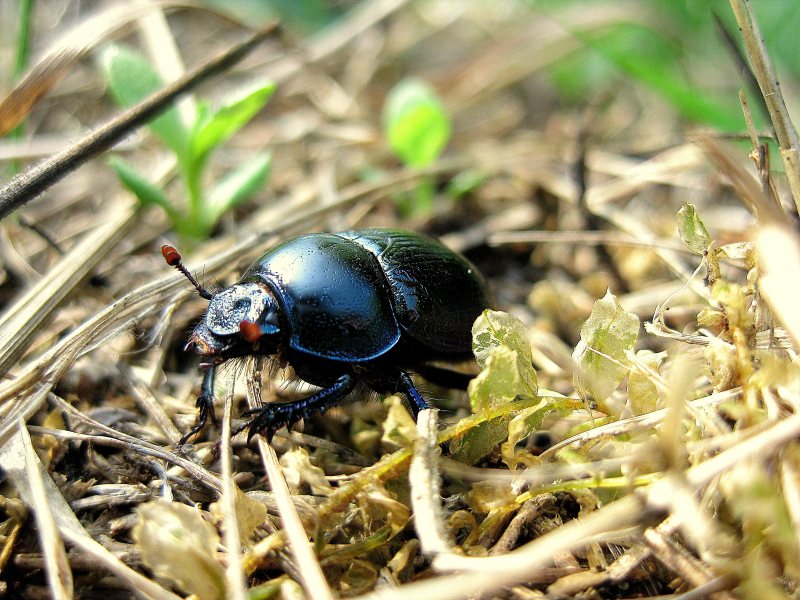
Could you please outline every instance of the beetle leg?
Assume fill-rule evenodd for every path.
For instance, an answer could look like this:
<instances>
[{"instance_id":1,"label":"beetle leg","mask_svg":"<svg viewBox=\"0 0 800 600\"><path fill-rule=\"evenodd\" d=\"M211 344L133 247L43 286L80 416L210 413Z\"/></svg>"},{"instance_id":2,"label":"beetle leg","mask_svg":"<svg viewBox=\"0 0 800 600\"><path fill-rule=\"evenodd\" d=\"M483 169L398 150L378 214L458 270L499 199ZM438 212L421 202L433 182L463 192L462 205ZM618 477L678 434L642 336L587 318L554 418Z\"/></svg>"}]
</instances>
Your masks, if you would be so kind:
<instances>
[{"instance_id":1,"label":"beetle leg","mask_svg":"<svg viewBox=\"0 0 800 600\"><path fill-rule=\"evenodd\" d=\"M421 410L432 408L422 396L416 388L410 376L404 371L399 371L399 381L397 386L397 390L404 394L408 399L415 418L416 418Z\"/></svg>"},{"instance_id":2,"label":"beetle leg","mask_svg":"<svg viewBox=\"0 0 800 600\"><path fill-rule=\"evenodd\" d=\"M248 432L248 443L258 432L263 432L270 442L273 434L284 425L291 427L294 423L311 415L323 412L329 408L338 404L353 390L356 382L352 375L344 374L334 384L306 398L297 401L269 403L259 408L251 409L243 413L244 416L256 415L247 426Z\"/></svg>"},{"instance_id":3,"label":"beetle leg","mask_svg":"<svg viewBox=\"0 0 800 600\"><path fill-rule=\"evenodd\" d=\"M190 431L185 434L179 441L179 445L183 445L193 436L201 431L210 418L214 425L218 425L218 421L214 409L214 384L216 368L215 365L208 368L204 373L201 390L196 402L196 405L199 410L197 422Z\"/></svg>"}]
</instances>

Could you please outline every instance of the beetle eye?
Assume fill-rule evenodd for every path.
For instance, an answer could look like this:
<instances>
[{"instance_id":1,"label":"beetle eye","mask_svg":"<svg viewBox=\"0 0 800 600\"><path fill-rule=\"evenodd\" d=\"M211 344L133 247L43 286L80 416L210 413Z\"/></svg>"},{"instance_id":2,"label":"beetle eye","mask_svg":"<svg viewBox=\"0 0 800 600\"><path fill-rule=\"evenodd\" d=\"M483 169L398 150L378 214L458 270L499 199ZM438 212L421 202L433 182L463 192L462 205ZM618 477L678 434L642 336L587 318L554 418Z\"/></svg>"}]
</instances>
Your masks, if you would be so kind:
<instances>
[{"instance_id":1,"label":"beetle eye","mask_svg":"<svg viewBox=\"0 0 800 600\"><path fill-rule=\"evenodd\" d=\"M206 325L213 334L220 336L227 336L236 334L240 332L240 322L245 321L257 321L264 311L270 296L258 285L254 283L246 283L232 286L215 295L211 300L205 317Z\"/></svg>"}]
</instances>

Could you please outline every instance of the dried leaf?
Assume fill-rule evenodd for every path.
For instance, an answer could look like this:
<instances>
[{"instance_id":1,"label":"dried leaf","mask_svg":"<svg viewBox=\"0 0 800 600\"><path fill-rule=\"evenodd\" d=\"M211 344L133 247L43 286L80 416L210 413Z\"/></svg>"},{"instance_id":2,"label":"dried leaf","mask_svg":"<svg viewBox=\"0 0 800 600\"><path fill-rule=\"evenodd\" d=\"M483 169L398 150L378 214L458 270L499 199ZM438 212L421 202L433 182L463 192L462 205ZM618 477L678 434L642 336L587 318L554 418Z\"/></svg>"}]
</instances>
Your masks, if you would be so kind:
<instances>
[{"instance_id":1,"label":"dried leaf","mask_svg":"<svg viewBox=\"0 0 800 600\"><path fill-rule=\"evenodd\" d=\"M751 302L743 287L731 282L725 281L718 281L712 286L711 293L712 297L723 306L727 322L726 325L729 330L740 329L744 330L749 329L753 326L754 316L751 306Z\"/></svg>"},{"instance_id":2,"label":"dried leaf","mask_svg":"<svg viewBox=\"0 0 800 600\"><path fill-rule=\"evenodd\" d=\"M517 366L517 352L504 346L497 346L490 349L483 370L468 384L468 393L473 413L477 414L486 412L492 408L514 401L520 388L520 375Z\"/></svg>"},{"instance_id":3,"label":"dried leaf","mask_svg":"<svg viewBox=\"0 0 800 600\"><path fill-rule=\"evenodd\" d=\"M488 513L493 510L505 508L514 504L516 499L511 483L506 481L499 481L487 480L489 481L476 482L466 496L466 500L470 506L475 512L482 513Z\"/></svg>"},{"instance_id":4,"label":"dried leaf","mask_svg":"<svg viewBox=\"0 0 800 600\"><path fill-rule=\"evenodd\" d=\"M217 531L210 523L204 520L197 509L182 504L163 501L153 501L141 505L137 510L139 520L132 532L133 538L141 553L143 562L157 575L173 582L185 591L194 594L201 600L215 600L225 598L225 578L223 566L216 560L216 549L220 541Z\"/></svg>"},{"instance_id":5,"label":"dried leaf","mask_svg":"<svg viewBox=\"0 0 800 600\"><path fill-rule=\"evenodd\" d=\"M282 455L279 462L283 468L284 476L290 489L294 493L298 493L302 483L306 483L310 488L313 494L320 495L328 495L332 489L322 469L312 463L308 451L301 447L295 447Z\"/></svg>"},{"instance_id":6,"label":"dried leaf","mask_svg":"<svg viewBox=\"0 0 800 600\"><path fill-rule=\"evenodd\" d=\"M399 533L406 527L411 516L411 511L407 506L390 495L388 491L381 486L373 485L366 489L359 495L358 499L362 503L362 507L365 511L374 513L376 509L380 513L381 517L385 517L390 527L390 537Z\"/></svg>"},{"instance_id":7,"label":"dried leaf","mask_svg":"<svg viewBox=\"0 0 800 600\"><path fill-rule=\"evenodd\" d=\"M484 422L452 440L449 445L450 452L453 459L466 464L474 464L487 455L499 444L508 438L508 425L510 419L507 415Z\"/></svg>"},{"instance_id":8,"label":"dried leaf","mask_svg":"<svg viewBox=\"0 0 800 600\"><path fill-rule=\"evenodd\" d=\"M264 503L260 502L244 493L238 486L235 486L236 494L235 504L236 512L236 519L239 531L239 538L244 542L251 540L256 532L264 523L267 517L267 508ZM223 522L223 513L222 500L210 504L209 509L217 522Z\"/></svg>"},{"instance_id":9,"label":"dried leaf","mask_svg":"<svg viewBox=\"0 0 800 600\"><path fill-rule=\"evenodd\" d=\"M572 407L572 401L566 398L562 399L545 396L539 404L522 410L509 422L507 441L501 445L501 455L504 462L513 470L521 463L532 463L532 455L527 452L517 450L516 445L532 433L540 428L545 418L552 412L558 410L570 411Z\"/></svg>"},{"instance_id":10,"label":"dried leaf","mask_svg":"<svg viewBox=\"0 0 800 600\"><path fill-rule=\"evenodd\" d=\"M705 351L706 367L706 371L715 391L721 391L729 389L737 385L737 366L738 362L735 347L731 344L727 343L717 338L710 338L709 343Z\"/></svg>"},{"instance_id":11,"label":"dried leaf","mask_svg":"<svg viewBox=\"0 0 800 600\"><path fill-rule=\"evenodd\" d=\"M641 364L644 369L631 369L628 380L628 404L633 415L640 415L652 412L658 408L658 389L646 370L650 370L657 373L660 365L667 353L654 353L648 350L641 350L634 355L633 360Z\"/></svg>"},{"instance_id":12,"label":"dried leaf","mask_svg":"<svg viewBox=\"0 0 800 600\"><path fill-rule=\"evenodd\" d=\"M395 449L411 447L416 437L416 423L403 404L399 396L394 395L387 398L384 402L388 407L388 413L382 424L382 433L381 442L388 448Z\"/></svg>"}]
</instances>

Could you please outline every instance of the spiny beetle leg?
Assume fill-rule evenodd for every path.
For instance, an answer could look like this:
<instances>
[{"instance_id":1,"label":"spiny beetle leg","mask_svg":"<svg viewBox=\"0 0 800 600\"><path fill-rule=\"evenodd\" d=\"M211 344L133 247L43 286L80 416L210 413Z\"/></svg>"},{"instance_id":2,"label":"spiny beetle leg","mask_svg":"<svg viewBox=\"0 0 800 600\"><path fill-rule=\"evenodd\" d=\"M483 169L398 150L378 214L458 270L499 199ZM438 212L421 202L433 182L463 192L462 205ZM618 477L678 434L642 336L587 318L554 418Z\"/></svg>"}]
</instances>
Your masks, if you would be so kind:
<instances>
[{"instance_id":1,"label":"spiny beetle leg","mask_svg":"<svg viewBox=\"0 0 800 600\"><path fill-rule=\"evenodd\" d=\"M263 432L269 442L276 431L285 425L290 427L300 420L324 411L340 403L354 388L356 381L351 375L344 374L334 384L304 399L292 402L270 403L259 408L251 409L242 414L246 417L255 415L248 425L248 444L258 432Z\"/></svg>"},{"instance_id":2,"label":"spiny beetle leg","mask_svg":"<svg viewBox=\"0 0 800 600\"><path fill-rule=\"evenodd\" d=\"M192 437L201 431L210 418L214 425L218 425L218 421L214 409L214 397L213 392L216 367L212 366L205 371L201 386L201 390L196 402L196 405L199 410L197 422L192 429L179 439L179 445L183 445Z\"/></svg>"}]
</instances>

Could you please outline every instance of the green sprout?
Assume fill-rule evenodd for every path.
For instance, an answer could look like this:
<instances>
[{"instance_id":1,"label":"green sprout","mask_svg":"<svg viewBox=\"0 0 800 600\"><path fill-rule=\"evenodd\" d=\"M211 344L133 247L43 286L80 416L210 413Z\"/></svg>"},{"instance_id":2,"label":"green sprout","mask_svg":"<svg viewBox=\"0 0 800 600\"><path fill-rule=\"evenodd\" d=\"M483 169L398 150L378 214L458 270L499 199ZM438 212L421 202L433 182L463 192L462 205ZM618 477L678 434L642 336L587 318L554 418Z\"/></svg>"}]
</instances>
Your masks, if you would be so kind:
<instances>
[{"instance_id":1,"label":"green sprout","mask_svg":"<svg viewBox=\"0 0 800 600\"><path fill-rule=\"evenodd\" d=\"M393 152L407 166L413 168L424 168L436 162L445 148L451 133L451 122L444 106L434 90L426 82L416 79L405 79L398 83L388 94L383 111L383 125L386 138ZM432 180L425 180L411 195L401 198L398 202L401 210L406 214L424 214L431 211L435 194L435 188Z\"/></svg>"},{"instance_id":2,"label":"green sprout","mask_svg":"<svg viewBox=\"0 0 800 600\"><path fill-rule=\"evenodd\" d=\"M270 173L271 155L267 152L260 152L222 176L209 189L204 186L205 170L212 152L246 124L262 109L274 92L276 86L271 82L262 82L225 100L222 105L214 109L203 103L199 105L196 118L192 124L185 123L176 107L172 107L150 122L149 128L176 156L179 171L187 193L187 202L183 204L172 201L159 186L121 157L112 157L111 165L126 188L136 195L143 206L155 205L164 210L177 233L188 244L207 238L222 215L253 196L265 183ZM150 63L138 53L124 46L112 45L101 54L101 66L106 76L110 94L119 105L125 107L133 105L162 87L163 82Z\"/></svg>"}]
</instances>

